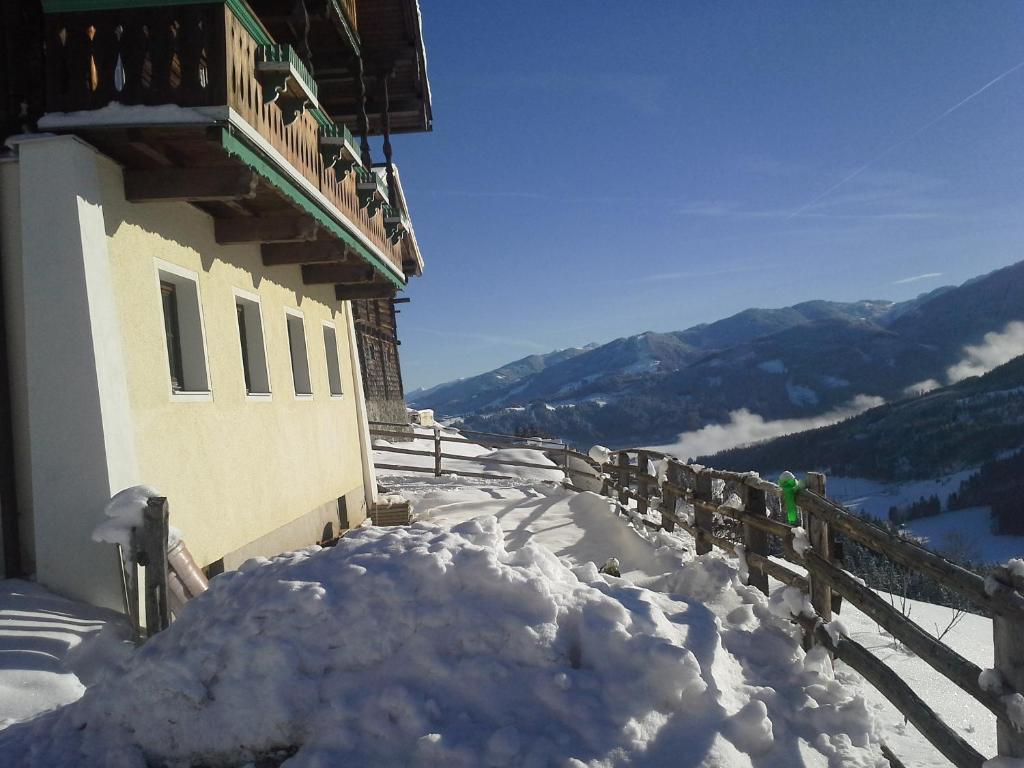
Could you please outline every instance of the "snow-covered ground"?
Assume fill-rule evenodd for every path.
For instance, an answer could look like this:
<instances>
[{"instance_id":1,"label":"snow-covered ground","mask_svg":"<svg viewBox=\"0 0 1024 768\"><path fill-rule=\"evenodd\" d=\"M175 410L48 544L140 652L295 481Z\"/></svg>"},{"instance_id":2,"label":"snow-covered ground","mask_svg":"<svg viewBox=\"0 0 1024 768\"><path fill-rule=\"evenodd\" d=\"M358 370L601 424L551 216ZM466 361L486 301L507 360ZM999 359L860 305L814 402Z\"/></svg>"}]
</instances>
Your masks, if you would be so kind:
<instances>
[{"instance_id":1,"label":"snow-covered ground","mask_svg":"<svg viewBox=\"0 0 1024 768\"><path fill-rule=\"evenodd\" d=\"M952 727L986 757L996 753L995 718L982 706L894 640L862 613L848 605L844 605L840 617L850 636L888 665ZM864 683L862 689L880 723L885 741L908 768L936 768L950 765L873 687ZM975 614L965 613L960 615L955 626L944 635L943 642L983 669L993 667L992 620ZM905 609L906 614L928 632L940 636L954 618L955 612L943 606L908 600ZM898 608L904 605L897 596L894 603Z\"/></svg>"},{"instance_id":2,"label":"snow-covered ground","mask_svg":"<svg viewBox=\"0 0 1024 768\"><path fill-rule=\"evenodd\" d=\"M688 537L639 532L609 510L606 500L592 494L578 494L539 487L482 488L449 482L443 486L411 484L402 489L415 501L414 512L425 519L454 522L470 519L476 514L494 515L501 523L510 546L531 539L572 562L602 562L610 556L619 558L623 576L636 584L658 589L660 574L690 558ZM852 638L868 648L906 680L955 729L984 755L995 754L995 721L988 711L900 645L857 609L845 603L840 618ZM883 738L909 768L938 768L949 763L917 732L881 694L840 663L840 680L852 683L867 700L878 723ZM942 640L980 667L992 667L992 628L990 619L965 613ZM906 613L926 630L938 636L950 623L955 613L949 608L908 600ZM733 569L734 561L724 560ZM773 589L781 586L772 580Z\"/></svg>"},{"instance_id":3,"label":"snow-covered ground","mask_svg":"<svg viewBox=\"0 0 1024 768\"><path fill-rule=\"evenodd\" d=\"M525 448L488 448L471 442L441 441L441 453L464 457L456 459L442 458L442 473L451 477L465 472L499 475L519 479L560 481L565 475L542 451ZM374 449L373 456L375 464L388 464L419 468L432 472L435 466L433 454L435 445L431 428L415 427L415 440L400 442L377 437L373 441ZM389 446L430 452L431 456L398 453L386 450ZM550 466L551 470L513 466L504 462L508 461L521 462ZM442 435L450 437L460 437L458 430L443 428ZM379 470L378 475L385 476L395 474L393 470Z\"/></svg>"},{"instance_id":4,"label":"snow-covered ground","mask_svg":"<svg viewBox=\"0 0 1024 768\"><path fill-rule=\"evenodd\" d=\"M1024 556L1024 536L998 536L991 533L990 511L986 506L943 513L937 516L917 519L904 523L904 527L938 551L947 551L992 563L1005 561L1010 558ZM944 505L950 493L958 490L961 482L978 471L971 469L932 480L897 483L886 483L869 479L828 476L828 494L854 511L881 519L888 519L888 510L894 506L904 507L924 497L936 495Z\"/></svg>"},{"instance_id":5,"label":"snow-covered ground","mask_svg":"<svg viewBox=\"0 0 1024 768\"><path fill-rule=\"evenodd\" d=\"M214 577L209 591L191 602L170 629L124 658L106 642L90 655L85 692L70 679L48 693L43 677L15 676L38 690L34 707L6 715L10 722L63 703L59 710L0 729L0 766L106 765L131 767L187 761L240 767L250 760L296 768L342 765L487 766L693 766L733 768L888 766L879 749L883 739L910 768L947 765L883 698L840 663L834 671L822 651L802 652L797 631L761 593L742 584L735 560L716 553L696 558L689 537L631 527L606 498L543 481L551 470L523 470L523 480L500 481L381 471L381 482L411 499L418 522L407 528L360 528L329 549L311 549L248 562L240 571ZM993 718L847 605L840 618L853 637L884 659L984 755L995 753ZM991 626L986 619L968 615L944 639L983 668L991 665ZM913 603L910 616L930 631L947 626L950 610ZM59 601L62 626L102 627L76 608ZM2 635L31 652L42 630L34 625ZM42 616L51 597L34 587L26 610ZM621 578L598 571L615 557Z\"/></svg>"},{"instance_id":6,"label":"snow-covered ground","mask_svg":"<svg viewBox=\"0 0 1024 768\"><path fill-rule=\"evenodd\" d=\"M20 580L0 580L0 730L10 724L77 700L85 691L85 683L92 682L99 673L127 651L123 643L130 631L118 614L59 597L33 583Z\"/></svg>"},{"instance_id":7,"label":"snow-covered ground","mask_svg":"<svg viewBox=\"0 0 1024 768\"><path fill-rule=\"evenodd\" d=\"M969 559L991 563L1004 562L1012 558L1024 558L1024 537L995 535L991 533L991 511L989 507L975 507L908 521L904 525L913 535L925 541L929 547L942 552L961 553Z\"/></svg>"},{"instance_id":8,"label":"snow-covered ground","mask_svg":"<svg viewBox=\"0 0 1024 768\"><path fill-rule=\"evenodd\" d=\"M889 508L895 506L906 506L924 497L935 495L944 503L950 493L958 490L961 482L978 471L971 469L934 479L901 483L892 483L862 478L846 477L829 474L827 478L827 490L829 496L838 500L852 510L861 514L887 520Z\"/></svg>"},{"instance_id":9,"label":"snow-covered ground","mask_svg":"<svg viewBox=\"0 0 1024 768\"><path fill-rule=\"evenodd\" d=\"M179 619L71 706L0 732L0 765L138 765L182 760L233 766L269 756L286 759L288 768L341 765L547 766L618 765L735 767L884 766L877 726L861 693L835 677L823 653L803 654L795 628L772 613L764 596L738 582L735 566L717 555L693 559L684 539L662 534L651 538L624 525L603 497L544 484L497 489L452 483L447 490L431 484L413 495L425 519L409 528L364 528L345 536L333 550L312 549L254 562L212 580L210 590L189 604ZM623 579L597 572L608 555L620 559Z\"/></svg>"}]
</instances>

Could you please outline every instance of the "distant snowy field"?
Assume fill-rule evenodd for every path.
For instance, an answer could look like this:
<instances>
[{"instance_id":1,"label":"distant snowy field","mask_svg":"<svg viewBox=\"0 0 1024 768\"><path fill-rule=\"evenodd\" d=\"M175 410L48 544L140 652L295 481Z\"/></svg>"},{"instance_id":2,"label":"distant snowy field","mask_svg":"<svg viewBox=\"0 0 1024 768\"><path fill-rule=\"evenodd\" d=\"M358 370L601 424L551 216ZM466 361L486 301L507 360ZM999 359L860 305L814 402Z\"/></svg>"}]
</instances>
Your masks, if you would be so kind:
<instances>
[{"instance_id":1,"label":"distant snowy field","mask_svg":"<svg viewBox=\"0 0 1024 768\"><path fill-rule=\"evenodd\" d=\"M942 551L951 540L951 535L963 542L968 542L985 562L1003 562L1010 558L1024 556L1024 536L996 536L991 533L990 511L986 506L943 513L936 516L907 521L904 525L912 534L926 541L930 548ZM958 490L960 483L977 471L967 470L937 479L897 484L859 478L828 476L827 493L854 511L885 520L891 506L905 506L922 498L937 495L944 505L949 494Z\"/></svg>"},{"instance_id":2,"label":"distant snowy field","mask_svg":"<svg viewBox=\"0 0 1024 768\"><path fill-rule=\"evenodd\" d=\"M411 499L418 522L409 528L360 528L331 549L314 548L247 563L240 571L219 575L170 628L127 658L94 610L6 581L16 600L0 601L0 639L15 656L0 694L0 766L106 765L130 768L185 761L241 767L252 759L297 768L336 766L661 766L705 768L887 767L879 748L883 739L910 768L948 765L880 695L840 663L834 671L821 651L802 652L797 631L761 593L742 584L735 561L716 553L695 558L689 536L652 532L629 525L603 496L573 492L545 479L558 470L523 470L520 479L496 482L422 473L379 472L383 484ZM995 753L994 718L846 604L840 618L853 637L884 659L983 755ZM944 640L983 668L992 664L991 624L982 617L967 616ZM910 616L928 631L941 632L950 621L949 609L914 602ZM458 446L469 467L489 449ZM622 577L598 572L613 557ZM67 633L50 645L47 630ZM86 639L74 653L76 627ZM36 693L29 706L21 706L25 691Z\"/></svg>"}]
</instances>

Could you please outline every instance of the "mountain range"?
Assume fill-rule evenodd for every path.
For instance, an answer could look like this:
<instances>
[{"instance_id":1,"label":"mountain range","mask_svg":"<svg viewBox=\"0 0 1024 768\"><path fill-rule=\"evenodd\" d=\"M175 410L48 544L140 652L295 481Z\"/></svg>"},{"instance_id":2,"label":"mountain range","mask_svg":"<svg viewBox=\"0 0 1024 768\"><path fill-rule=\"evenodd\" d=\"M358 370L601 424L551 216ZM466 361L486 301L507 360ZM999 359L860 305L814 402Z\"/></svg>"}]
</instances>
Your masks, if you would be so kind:
<instances>
[{"instance_id":1,"label":"mountain range","mask_svg":"<svg viewBox=\"0 0 1024 768\"><path fill-rule=\"evenodd\" d=\"M671 442L678 434L728 420L731 412L744 408L766 419L800 419L842 408L862 394L896 401L919 389L950 383L950 368L964 361L969 346L986 345L986 334L1001 334L1011 322L1024 320L1024 266L1022 262L973 279L960 286L940 288L903 303L869 300L854 302L811 301L779 309L748 309L719 321L668 333L647 333L520 359L487 373L407 394L412 407L433 409L440 418L458 419L468 427L499 432L529 431L556 435L583 447L598 442L614 447Z\"/></svg>"},{"instance_id":2,"label":"mountain range","mask_svg":"<svg viewBox=\"0 0 1024 768\"><path fill-rule=\"evenodd\" d=\"M832 425L777 438L758 444L720 452L711 457L697 457L697 462L739 471L756 470L766 474L788 466L840 475L894 481L926 479L946 475L1016 453L1024 444L1024 354L980 376L971 377L955 384L881 406Z\"/></svg>"}]
</instances>

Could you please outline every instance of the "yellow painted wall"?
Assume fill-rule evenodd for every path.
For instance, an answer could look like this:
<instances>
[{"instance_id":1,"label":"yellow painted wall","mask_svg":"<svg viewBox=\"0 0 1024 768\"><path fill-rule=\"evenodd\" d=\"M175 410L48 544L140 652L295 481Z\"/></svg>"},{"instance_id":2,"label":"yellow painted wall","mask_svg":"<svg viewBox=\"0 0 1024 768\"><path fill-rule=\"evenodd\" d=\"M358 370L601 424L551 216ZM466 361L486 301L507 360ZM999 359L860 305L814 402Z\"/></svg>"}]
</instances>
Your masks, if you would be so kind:
<instances>
[{"instance_id":1,"label":"yellow painted wall","mask_svg":"<svg viewBox=\"0 0 1024 768\"><path fill-rule=\"evenodd\" d=\"M205 565L348 493L350 524L363 520L361 456L348 330L351 319L347 305L333 299L333 285L303 286L299 266L263 267L258 244L222 246L214 240L213 219L186 203L131 204L124 201L120 169L107 162L100 174L117 310L122 321L124 351L141 481L154 486L169 498L172 524L181 529L197 561ZM171 396L156 258L198 273L212 397L209 402L183 402ZM272 396L268 402L246 398L235 308L234 288L260 295ZM284 308L297 308L303 313L313 394L312 401L294 396ZM324 320L335 321L344 395L330 397L322 324Z\"/></svg>"}]
</instances>

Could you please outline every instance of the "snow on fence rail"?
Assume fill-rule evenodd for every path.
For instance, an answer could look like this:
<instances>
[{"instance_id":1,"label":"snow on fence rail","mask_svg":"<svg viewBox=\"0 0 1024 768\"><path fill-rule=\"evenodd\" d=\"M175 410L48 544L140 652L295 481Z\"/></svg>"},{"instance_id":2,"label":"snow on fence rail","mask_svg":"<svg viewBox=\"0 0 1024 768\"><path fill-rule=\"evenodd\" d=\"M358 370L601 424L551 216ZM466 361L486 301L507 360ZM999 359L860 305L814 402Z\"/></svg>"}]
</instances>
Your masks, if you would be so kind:
<instances>
[{"instance_id":1,"label":"snow on fence rail","mask_svg":"<svg viewBox=\"0 0 1024 768\"><path fill-rule=\"evenodd\" d=\"M495 465L499 471L502 466L550 470L560 467L567 475L570 471L570 459L575 458L595 467L595 463L586 456L571 449L564 442L543 438L520 437L494 433L459 430L459 435L445 434L442 427L434 426L430 438L433 442L433 450L407 448L387 443L374 445L374 450L402 455L433 457L434 461L431 468L409 464L376 462L375 467L382 469L417 472L431 472L438 478L446 471L442 462L446 459L463 463L469 461ZM499 448L517 447L535 450L548 456L558 466L502 457L474 456L470 458L464 455L444 451L442 443L457 443ZM370 434L372 438L381 438L385 440L427 440L427 436L408 425L385 422L370 422ZM488 479L518 479L511 475L475 472L462 469L451 469L459 475ZM473 435L475 439L468 439L460 435Z\"/></svg>"},{"instance_id":2,"label":"snow on fence rail","mask_svg":"<svg viewBox=\"0 0 1024 768\"><path fill-rule=\"evenodd\" d=\"M785 504L786 490L752 473L727 472L685 463L655 451L629 449L615 452L601 466L604 495L615 496L634 518L651 528L673 531L678 526L694 536L698 556L716 547L740 558L749 583L767 594L769 575L799 592L789 594L795 621L803 627L806 645L820 644L877 688L957 768L980 768L986 759L939 718L911 687L868 650L848 637L832 615L846 599L936 670L990 710L997 717L997 748L999 756L1024 758L1024 622L1024 567L997 567L987 580L916 544L893 535L863 519L827 498L825 475L808 472L806 486L795 490L797 517L806 527L770 518L768 499L775 496ZM995 670L983 670L931 635L836 564L835 533L840 533L901 565L921 573L967 599L994 620ZM769 557L769 536L779 540L783 559L806 569L806 577ZM654 505L660 512L660 521L648 513ZM732 538L728 535L726 519L733 524ZM652 459L661 464L652 474ZM889 753L892 765L902 765Z\"/></svg>"}]
</instances>

